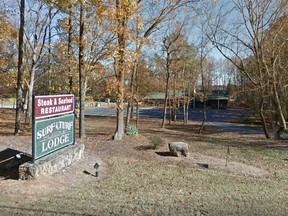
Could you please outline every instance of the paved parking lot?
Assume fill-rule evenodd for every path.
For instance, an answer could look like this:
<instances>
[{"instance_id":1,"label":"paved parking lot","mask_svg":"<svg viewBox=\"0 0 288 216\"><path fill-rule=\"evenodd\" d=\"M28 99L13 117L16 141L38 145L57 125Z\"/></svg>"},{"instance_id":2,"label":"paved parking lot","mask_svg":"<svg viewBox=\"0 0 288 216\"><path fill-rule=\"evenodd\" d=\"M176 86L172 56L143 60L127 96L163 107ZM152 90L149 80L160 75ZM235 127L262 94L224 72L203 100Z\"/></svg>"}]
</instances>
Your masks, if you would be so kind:
<instances>
[{"instance_id":1,"label":"paved parking lot","mask_svg":"<svg viewBox=\"0 0 288 216\"><path fill-rule=\"evenodd\" d=\"M245 110L241 109L207 109L207 118L206 125L227 131L236 131L242 134L259 134L263 133L261 128L239 124L240 121L249 115ZM85 115L106 116L116 116L116 110L111 107L97 107L93 108L85 109ZM162 118L163 114L163 108L149 107L151 108L140 108L139 112L140 118ZM189 109L189 120L197 121L202 122L203 118L203 109ZM177 119L182 121L183 117L183 110L178 108L177 115ZM126 108L124 111L126 115ZM169 109L168 112L168 118L169 114Z\"/></svg>"}]
</instances>

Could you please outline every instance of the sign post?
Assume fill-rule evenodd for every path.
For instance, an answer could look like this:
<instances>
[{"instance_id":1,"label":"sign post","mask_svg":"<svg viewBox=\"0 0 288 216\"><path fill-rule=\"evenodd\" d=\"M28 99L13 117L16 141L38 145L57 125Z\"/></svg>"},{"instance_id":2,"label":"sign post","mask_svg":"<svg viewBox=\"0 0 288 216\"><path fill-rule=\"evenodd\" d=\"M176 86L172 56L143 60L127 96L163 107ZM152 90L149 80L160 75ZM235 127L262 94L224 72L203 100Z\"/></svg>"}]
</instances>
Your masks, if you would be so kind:
<instances>
[{"instance_id":1,"label":"sign post","mask_svg":"<svg viewBox=\"0 0 288 216\"><path fill-rule=\"evenodd\" d=\"M64 147L75 143L75 99L74 95L70 94L71 95L56 95L38 96L34 96L33 103L34 104L33 115L32 148L32 152L33 162L38 159L42 157L58 150Z\"/></svg>"}]
</instances>

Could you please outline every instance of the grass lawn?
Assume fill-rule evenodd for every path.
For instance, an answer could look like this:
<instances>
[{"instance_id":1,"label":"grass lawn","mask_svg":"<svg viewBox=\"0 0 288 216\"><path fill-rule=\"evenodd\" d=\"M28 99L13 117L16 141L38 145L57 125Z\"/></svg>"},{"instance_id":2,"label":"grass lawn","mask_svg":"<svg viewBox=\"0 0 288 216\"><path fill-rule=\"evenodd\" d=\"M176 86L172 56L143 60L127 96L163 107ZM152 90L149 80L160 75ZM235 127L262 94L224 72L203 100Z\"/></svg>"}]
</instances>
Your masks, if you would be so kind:
<instances>
[{"instance_id":1,"label":"grass lawn","mask_svg":"<svg viewBox=\"0 0 288 216\"><path fill-rule=\"evenodd\" d=\"M65 171L46 178L46 181L36 180L28 182L15 180L0 180L0 215L260 215L288 215L288 151L276 146L287 146L287 142L269 141L268 143L263 139L255 139L255 137L239 137L235 134L208 134L201 136L192 133L172 130L159 130L157 126L153 129L154 122L143 122L140 136L136 138L127 138L121 141L109 141L110 134L113 133L114 127L110 127L107 119L87 119L87 127L90 134L98 132L94 137L81 140L86 146L86 159L79 164ZM211 168L207 169L197 166L193 161L193 157L198 156L214 158L209 165L217 160L221 163L225 163L225 159L229 156L228 167L233 165L232 162L254 167L265 171L270 174L256 177L222 169ZM168 149L165 144L155 149L144 148L140 149L135 147L148 145L151 137L157 137L168 142L181 139L189 144L190 158L178 158L159 156L157 152L164 152ZM96 156L103 162L102 168L99 172L99 177L90 176L82 172L90 166ZM22 137L0 136L2 149L12 142L16 144L23 142ZM56 186L62 185L61 189L52 190ZM229 155L226 154L229 145ZM96 129L95 122L99 125ZM93 169L87 170L92 173ZM30 193L29 189L35 191ZM69 185L74 182L73 186Z\"/></svg>"},{"instance_id":2,"label":"grass lawn","mask_svg":"<svg viewBox=\"0 0 288 216\"><path fill-rule=\"evenodd\" d=\"M95 180L88 183L64 192L51 194L43 197L26 197L16 203L7 203L2 206L2 215L5 211L6 215L10 213L24 215L28 214L47 215L59 214L68 215L72 214L97 215L107 215L111 214L116 215L287 215L288 209L288 175L287 170L280 176L272 178L261 179L250 177L240 176L216 171L201 169L195 169L187 167L180 167L176 165L170 165L162 166L161 164L118 157L109 158L109 175Z\"/></svg>"}]
</instances>

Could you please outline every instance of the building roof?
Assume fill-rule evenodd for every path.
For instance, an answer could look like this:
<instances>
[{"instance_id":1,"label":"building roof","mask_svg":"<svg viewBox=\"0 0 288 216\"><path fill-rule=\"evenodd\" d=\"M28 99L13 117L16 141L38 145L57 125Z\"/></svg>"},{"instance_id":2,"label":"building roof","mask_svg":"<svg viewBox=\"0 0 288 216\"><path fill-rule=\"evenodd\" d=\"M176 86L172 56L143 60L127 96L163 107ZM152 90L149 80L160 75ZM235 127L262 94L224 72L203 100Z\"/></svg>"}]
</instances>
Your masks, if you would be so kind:
<instances>
[{"instance_id":1,"label":"building roof","mask_svg":"<svg viewBox=\"0 0 288 216\"><path fill-rule=\"evenodd\" d=\"M165 99L165 93L159 92L153 92L151 93L150 93L144 97L144 99L149 100L160 100Z\"/></svg>"},{"instance_id":2,"label":"building roof","mask_svg":"<svg viewBox=\"0 0 288 216\"><path fill-rule=\"evenodd\" d=\"M165 98L165 92L153 92L151 93L150 93L143 98L146 100L164 100ZM182 97L183 95L182 91L176 91L175 94L176 92L176 97ZM174 94L174 92L172 89L170 92L170 98L172 98Z\"/></svg>"},{"instance_id":3,"label":"building roof","mask_svg":"<svg viewBox=\"0 0 288 216\"><path fill-rule=\"evenodd\" d=\"M229 98L229 93L228 91L220 90L212 90L214 91L210 91L206 92L207 101L208 100L228 100Z\"/></svg>"},{"instance_id":4,"label":"building roof","mask_svg":"<svg viewBox=\"0 0 288 216\"><path fill-rule=\"evenodd\" d=\"M212 91L207 91L206 94L206 100L228 100L229 98L229 93L228 91L220 90L214 90ZM151 93L150 93L143 98L146 100L164 100L165 98L165 92L153 92ZM182 91L176 91L176 97L182 97L183 95ZM170 98L172 98L174 93L173 91L174 90L170 91ZM203 93L201 90L200 92L196 92L199 93Z\"/></svg>"}]
</instances>

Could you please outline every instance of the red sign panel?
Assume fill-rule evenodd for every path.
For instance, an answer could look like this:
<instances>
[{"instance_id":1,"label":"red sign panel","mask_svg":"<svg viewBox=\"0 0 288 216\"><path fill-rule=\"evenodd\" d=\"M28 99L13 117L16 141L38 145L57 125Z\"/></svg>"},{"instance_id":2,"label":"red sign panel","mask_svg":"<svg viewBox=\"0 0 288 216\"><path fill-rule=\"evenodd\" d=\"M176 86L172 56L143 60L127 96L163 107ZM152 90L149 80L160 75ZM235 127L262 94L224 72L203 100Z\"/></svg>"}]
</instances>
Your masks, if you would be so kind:
<instances>
[{"instance_id":1,"label":"red sign panel","mask_svg":"<svg viewBox=\"0 0 288 216\"><path fill-rule=\"evenodd\" d=\"M68 95L55 95L39 96L35 96L34 109L34 113L35 119L39 119L43 118L56 116L70 113L74 112L75 106L75 101L73 93Z\"/></svg>"}]
</instances>

